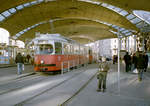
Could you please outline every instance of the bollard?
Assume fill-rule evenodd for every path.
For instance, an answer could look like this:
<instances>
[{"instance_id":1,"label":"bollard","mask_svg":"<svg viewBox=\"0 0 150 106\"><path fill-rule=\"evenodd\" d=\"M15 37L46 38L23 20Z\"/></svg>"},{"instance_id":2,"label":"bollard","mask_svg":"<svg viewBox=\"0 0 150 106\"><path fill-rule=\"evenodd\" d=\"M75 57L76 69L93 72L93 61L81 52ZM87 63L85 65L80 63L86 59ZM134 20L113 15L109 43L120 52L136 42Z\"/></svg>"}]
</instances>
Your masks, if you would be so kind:
<instances>
[{"instance_id":1,"label":"bollard","mask_svg":"<svg viewBox=\"0 0 150 106\"><path fill-rule=\"evenodd\" d=\"M78 58L78 69L80 66L80 60Z\"/></svg>"},{"instance_id":2,"label":"bollard","mask_svg":"<svg viewBox=\"0 0 150 106\"><path fill-rule=\"evenodd\" d=\"M70 70L70 62L68 60L68 73Z\"/></svg>"},{"instance_id":3,"label":"bollard","mask_svg":"<svg viewBox=\"0 0 150 106\"><path fill-rule=\"evenodd\" d=\"M63 75L63 61L61 64L61 75Z\"/></svg>"},{"instance_id":4,"label":"bollard","mask_svg":"<svg viewBox=\"0 0 150 106\"><path fill-rule=\"evenodd\" d=\"M73 66L75 69L75 60L73 60Z\"/></svg>"}]
</instances>

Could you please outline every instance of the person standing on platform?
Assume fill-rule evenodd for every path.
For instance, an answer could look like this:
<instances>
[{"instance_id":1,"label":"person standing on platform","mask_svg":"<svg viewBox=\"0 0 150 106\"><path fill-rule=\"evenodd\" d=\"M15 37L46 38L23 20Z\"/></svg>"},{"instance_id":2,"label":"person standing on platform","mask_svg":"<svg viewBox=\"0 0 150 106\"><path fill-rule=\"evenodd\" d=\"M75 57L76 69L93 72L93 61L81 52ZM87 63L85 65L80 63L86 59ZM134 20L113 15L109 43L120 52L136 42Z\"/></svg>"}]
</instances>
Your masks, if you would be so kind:
<instances>
[{"instance_id":1,"label":"person standing on platform","mask_svg":"<svg viewBox=\"0 0 150 106\"><path fill-rule=\"evenodd\" d=\"M124 59L126 66L126 72L130 71L131 69L131 57L128 53L127 51L125 57L124 55Z\"/></svg>"},{"instance_id":2,"label":"person standing on platform","mask_svg":"<svg viewBox=\"0 0 150 106\"><path fill-rule=\"evenodd\" d=\"M100 92L102 91L102 88L104 93L106 89L106 85L107 73L109 69L109 66L107 62L106 63L106 58L104 57L102 57L102 62L99 63L99 70L97 75L98 81L98 87L97 91Z\"/></svg>"},{"instance_id":3,"label":"person standing on platform","mask_svg":"<svg viewBox=\"0 0 150 106\"><path fill-rule=\"evenodd\" d=\"M27 58L27 62L30 63L31 56L29 54L25 57Z\"/></svg>"},{"instance_id":4,"label":"person standing on platform","mask_svg":"<svg viewBox=\"0 0 150 106\"><path fill-rule=\"evenodd\" d=\"M24 59L22 55L20 54L22 53L18 53L16 57L15 61L17 64L18 73L17 71L18 75L22 74L23 65L24 63Z\"/></svg>"},{"instance_id":5,"label":"person standing on platform","mask_svg":"<svg viewBox=\"0 0 150 106\"><path fill-rule=\"evenodd\" d=\"M146 52L144 52L144 57L145 63L144 72L148 71L147 70L149 58L148 60L148 54L147 56Z\"/></svg>"},{"instance_id":6,"label":"person standing on platform","mask_svg":"<svg viewBox=\"0 0 150 106\"><path fill-rule=\"evenodd\" d=\"M139 56L137 58L137 64L138 76L138 80L141 81L142 79L143 73L145 66L145 61L144 57L142 53L139 53Z\"/></svg>"},{"instance_id":7,"label":"person standing on platform","mask_svg":"<svg viewBox=\"0 0 150 106\"><path fill-rule=\"evenodd\" d=\"M131 60L132 65L131 63L132 71L137 68L137 58L136 53L134 53L131 59Z\"/></svg>"}]
</instances>

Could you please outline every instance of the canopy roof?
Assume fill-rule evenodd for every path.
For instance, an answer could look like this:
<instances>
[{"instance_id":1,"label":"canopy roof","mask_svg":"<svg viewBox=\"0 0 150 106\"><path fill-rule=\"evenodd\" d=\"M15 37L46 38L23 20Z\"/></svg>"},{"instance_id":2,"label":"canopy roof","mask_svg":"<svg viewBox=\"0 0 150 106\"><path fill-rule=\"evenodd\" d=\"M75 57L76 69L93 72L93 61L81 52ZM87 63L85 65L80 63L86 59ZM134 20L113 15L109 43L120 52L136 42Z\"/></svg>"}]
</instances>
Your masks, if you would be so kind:
<instances>
[{"instance_id":1,"label":"canopy roof","mask_svg":"<svg viewBox=\"0 0 150 106\"><path fill-rule=\"evenodd\" d=\"M149 7L150 1L148 0L141 0L137 2L137 0L80 0L36 0L38 1L32 0L0 0L0 27L7 29L10 33L13 38L18 39L25 41L27 39L31 39L35 37L35 32L46 33L59 33L65 36L76 40L81 43L87 43L102 39L109 38L114 38L118 36L113 32L120 31L122 35L127 36L131 35L133 32L137 32L141 31L150 32L150 26L147 22L132 14L132 10L141 10L150 11L150 5Z\"/></svg>"}]
</instances>

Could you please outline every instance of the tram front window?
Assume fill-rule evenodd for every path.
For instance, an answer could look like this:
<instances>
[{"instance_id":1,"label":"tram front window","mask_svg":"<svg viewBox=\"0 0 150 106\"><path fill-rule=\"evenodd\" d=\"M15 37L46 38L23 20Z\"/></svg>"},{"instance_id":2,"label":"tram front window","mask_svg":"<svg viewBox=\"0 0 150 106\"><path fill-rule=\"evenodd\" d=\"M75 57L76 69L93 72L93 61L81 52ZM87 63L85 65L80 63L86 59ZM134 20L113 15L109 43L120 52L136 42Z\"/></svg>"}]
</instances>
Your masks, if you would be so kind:
<instances>
[{"instance_id":1,"label":"tram front window","mask_svg":"<svg viewBox=\"0 0 150 106\"><path fill-rule=\"evenodd\" d=\"M39 54L52 54L53 52L53 45L49 44L42 44L40 45L39 46Z\"/></svg>"}]
</instances>

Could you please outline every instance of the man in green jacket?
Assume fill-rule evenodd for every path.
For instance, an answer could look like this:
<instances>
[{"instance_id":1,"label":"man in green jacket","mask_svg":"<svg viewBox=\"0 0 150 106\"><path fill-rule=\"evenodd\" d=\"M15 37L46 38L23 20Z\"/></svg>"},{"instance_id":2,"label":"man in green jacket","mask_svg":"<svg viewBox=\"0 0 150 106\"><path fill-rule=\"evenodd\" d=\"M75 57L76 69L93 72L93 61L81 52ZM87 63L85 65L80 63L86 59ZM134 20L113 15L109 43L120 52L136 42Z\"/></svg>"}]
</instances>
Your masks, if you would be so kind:
<instances>
[{"instance_id":1,"label":"man in green jacket","mask_svg":"<svg viewBox=\"0 0 150 106\"><path fill-rule=\"evenodd\" d=\"M103 91L104 93L106 89L106 83L107 73L109 69L109 66L107 62L106 63L106 58L104 57L102 57L102 62L99 63L99 70L97 75L98 81L98 87L97 91L99 92Z\"/></svg>"}]
</instances>

